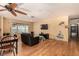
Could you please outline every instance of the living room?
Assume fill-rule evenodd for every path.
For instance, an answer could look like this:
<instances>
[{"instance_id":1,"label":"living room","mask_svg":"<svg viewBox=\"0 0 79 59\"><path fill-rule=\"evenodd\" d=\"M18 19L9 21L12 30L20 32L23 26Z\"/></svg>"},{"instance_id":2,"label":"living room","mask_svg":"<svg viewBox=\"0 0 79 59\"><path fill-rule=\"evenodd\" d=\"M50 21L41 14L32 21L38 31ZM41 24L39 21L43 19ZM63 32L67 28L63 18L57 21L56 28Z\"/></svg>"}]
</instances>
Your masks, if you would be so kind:
<instances>
[{"instance_id":1,"label":"living room","mask_svg":"<svg viewBox=\"0 0 79 59\"><path fill-rule=\"evenodd\" d=\"M65 55L79 55L79 53L75 53L75 52L71 53L72 51L77 50L75 49L73 50L72 48L74 48L75 46L72 46L72 48L68 48L71 47L71 46L68 45L69 42L69 17L73 15L78 15L78 8L77 7L79 7L79 5L78 4L72 4L72 3L71 4L64 4L64 3L59 4L57 3L55 4L55 3L53 3L52 4L50 3L50 4L48 4L46 3L46 4L43 4L43 3L38 3L38 4L31 4L31 3L27 4L27 3L25 3L21 5L21 4L17 4L20 5L21 7L19 7L15 9L20 9L21 10L22 8L23 12L27 12L27 15L20 15L20 14L17 14L17 16L16 15L15 16L13 14L9 13L9 11L6 10L6 11L3 11L1 12L1 16L0 16L0 36L3 37L4 35L3 34L9 33L10 35L13 35L16 34L18 39L18 54L16 54L21 56L32 56L33 55L33 56L36 55L36 56L53 56L54 54L56 56L58 55L59 56L59 55L64 55L65 56ZM31 43L29 43L29 41L28 41L29 40L29 37L30 35L29 35L31 33L33 37L36 39L36 41L34 41L34 44L32 40L32 44ZM69 51L69 49L71 49L71 51L69 52L69 54L66 52ZM74 8L75 8L75 11L74 11ZM3 6L4 4L2 4ZM22 34L24 35L22 36ZM26 43L25 41L27 41ZM42 7L39 7L42 6ZM54 7L54 6L56 6ZM23 7L25 7L23 8ZM29 8L27 9L27 8ZM70 11L72 11L70 12ZM6 14L5 13L6 12ZM7 14L9 14L7 15ZM29 34L27 35L27 34ZM40 37L38 38L38 37ZM37 41L39 41L37 42ZM72 44L73 45L73 43ZM34 45L32 46L32 45ZM36 51L36 50L38 50ZM53 52L55 52L53 53ZM1 7L2 8L2 7ZM25 8L25 9L24 8ZM28 38L28 39L27 38ZM52 52L52 53L51 52ZM6 54L5 54L6 55ZM9 54L10 55L10 54Z\"/></svg>"}]
</instances>

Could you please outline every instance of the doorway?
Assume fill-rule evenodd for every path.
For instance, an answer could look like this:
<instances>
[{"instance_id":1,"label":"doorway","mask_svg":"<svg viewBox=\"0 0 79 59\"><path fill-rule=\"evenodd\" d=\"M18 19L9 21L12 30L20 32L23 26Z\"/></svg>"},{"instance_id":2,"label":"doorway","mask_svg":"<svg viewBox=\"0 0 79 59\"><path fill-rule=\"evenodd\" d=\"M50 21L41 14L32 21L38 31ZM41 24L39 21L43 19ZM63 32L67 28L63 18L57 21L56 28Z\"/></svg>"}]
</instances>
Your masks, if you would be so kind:
<instances>
[{"instance_id":1,"label":"doorway","mask_svg":"<svg viewBox=\"0 0 79 59\"><path fill-rule=\"evenodd\" d=\"M79 18L77 17L73 18L69 18L69 40L75 40L75 41L79 40Z\"/></svg>"}]
</instances>

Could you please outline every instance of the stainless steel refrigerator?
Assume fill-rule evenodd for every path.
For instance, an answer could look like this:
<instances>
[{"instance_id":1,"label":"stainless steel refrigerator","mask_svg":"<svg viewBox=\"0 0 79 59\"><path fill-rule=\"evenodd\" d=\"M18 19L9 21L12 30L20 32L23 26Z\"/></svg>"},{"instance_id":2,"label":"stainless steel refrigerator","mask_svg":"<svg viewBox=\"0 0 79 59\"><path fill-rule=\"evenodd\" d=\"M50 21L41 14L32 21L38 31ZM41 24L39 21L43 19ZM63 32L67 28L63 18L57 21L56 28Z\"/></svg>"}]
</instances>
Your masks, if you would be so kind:
<instances>
[{"instance_id":1,"label":"stainless steel refrigerator","mask_svg":"<svg viewBox=\"0 0 79 59\"><path fill-rule=\"evenodd\" d=\"M78 34L79 30L78 32L79 27L78 29L78 24L71 24L70 27L70 37L73 38L78 38L79 35Z\"/></svg>"}]
</instances>

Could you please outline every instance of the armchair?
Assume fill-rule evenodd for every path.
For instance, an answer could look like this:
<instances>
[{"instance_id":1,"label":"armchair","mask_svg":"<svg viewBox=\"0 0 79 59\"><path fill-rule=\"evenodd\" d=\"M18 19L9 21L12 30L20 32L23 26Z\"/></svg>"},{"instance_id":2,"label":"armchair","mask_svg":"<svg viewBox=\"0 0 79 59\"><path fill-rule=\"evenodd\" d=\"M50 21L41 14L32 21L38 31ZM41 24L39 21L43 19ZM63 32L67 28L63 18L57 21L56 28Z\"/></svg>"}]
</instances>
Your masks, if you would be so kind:
<instances>
[{"instance_id":1,"label":"armchair","mask_svg":"<svg viewBox=\"0 0 79 59\"><path fill-rule=\"evenodd\" d=\"M34 37L29 33L22 33L21 35L21 39L24 44L28 44L26 45L32 46L39 43L39 37Z\"/></svg>"}]
</instances>

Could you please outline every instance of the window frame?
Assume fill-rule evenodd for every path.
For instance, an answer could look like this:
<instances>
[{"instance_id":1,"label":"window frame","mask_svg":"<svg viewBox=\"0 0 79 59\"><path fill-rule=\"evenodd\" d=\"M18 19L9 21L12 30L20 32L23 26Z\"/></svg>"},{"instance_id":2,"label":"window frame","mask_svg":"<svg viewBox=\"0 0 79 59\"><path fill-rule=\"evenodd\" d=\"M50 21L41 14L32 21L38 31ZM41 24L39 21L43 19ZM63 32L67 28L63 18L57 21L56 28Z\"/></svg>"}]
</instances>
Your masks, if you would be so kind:
<instances>
[{"instance_id":1,"label":"window frame","mask_svg":"<svg viewBox=\"0 0 79 59\"><path fill-rule=\"evenodd\" d=\"M27 24L12 24L11 31L12 33L28 33L29 32L29 26ZM22 29L19 29L19 26L24 26L25 27L25 30L23 32L18 31ZM13 26L16 26L16 31L14 31L14 29L12 29ZM14 31L14 32L13 31Z\"/></svg>"}]
</instances>

